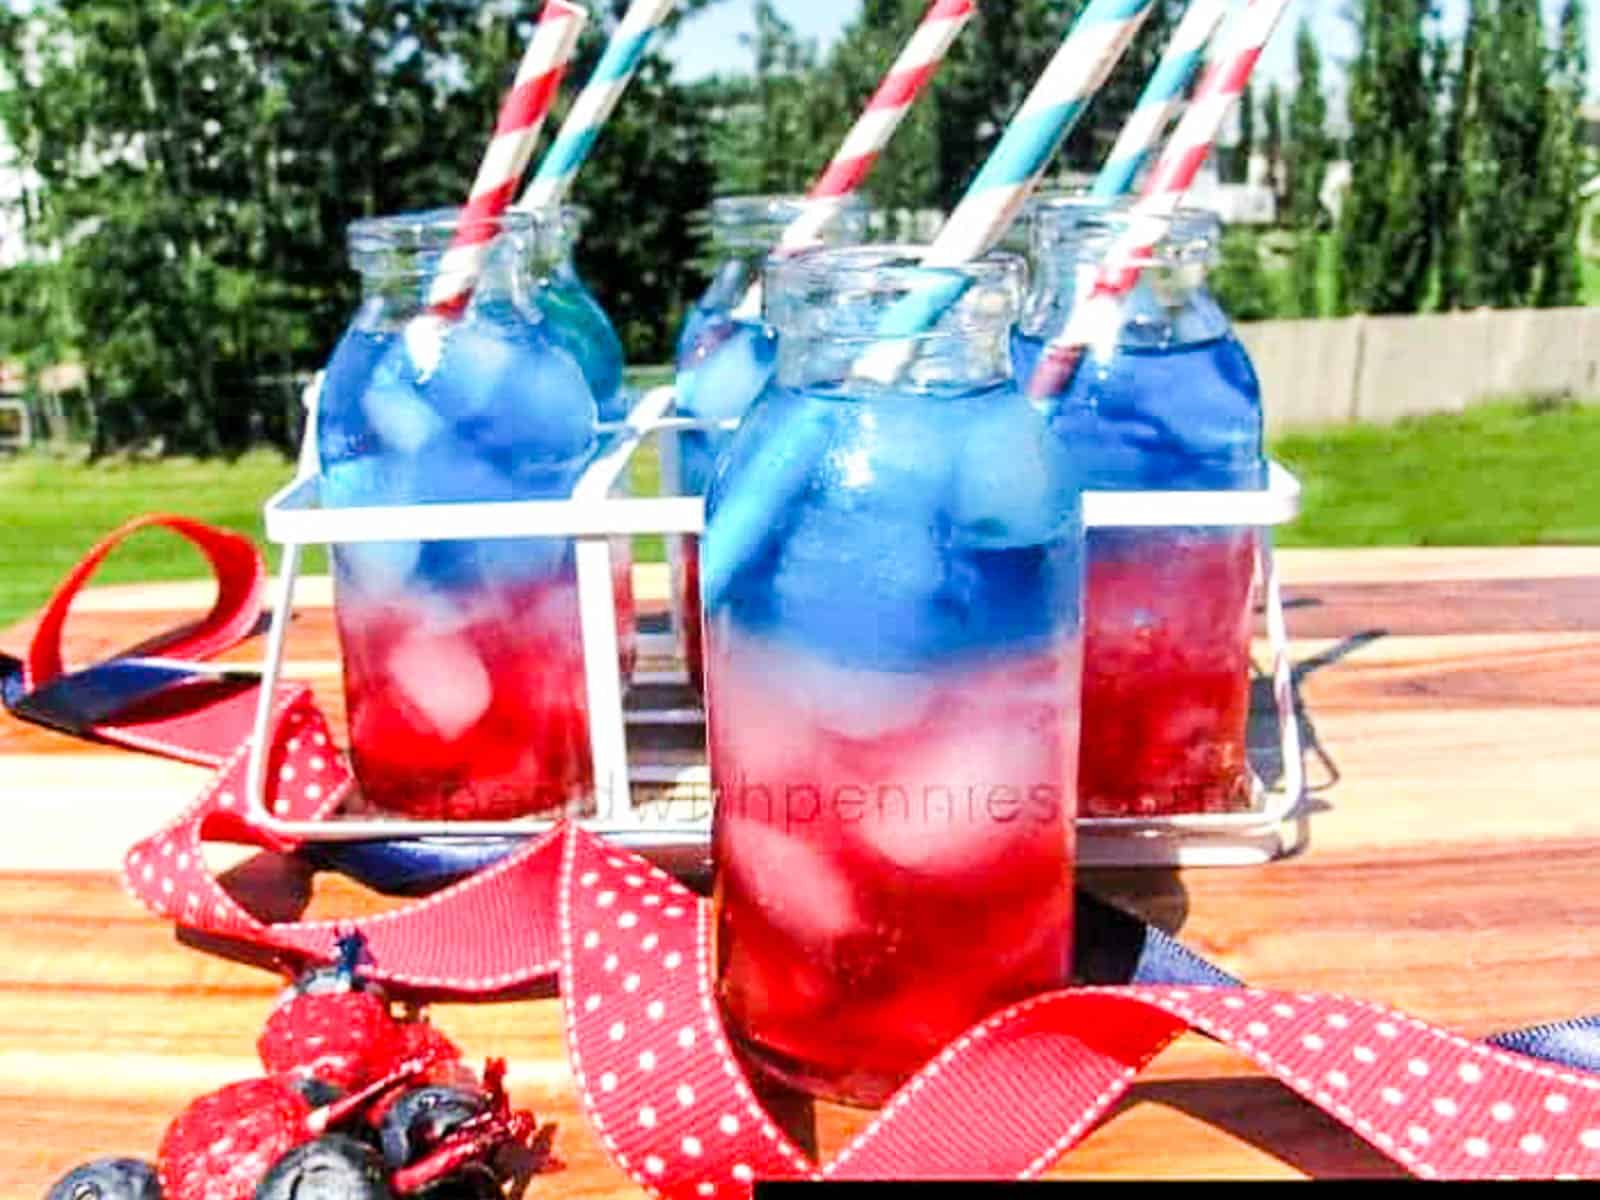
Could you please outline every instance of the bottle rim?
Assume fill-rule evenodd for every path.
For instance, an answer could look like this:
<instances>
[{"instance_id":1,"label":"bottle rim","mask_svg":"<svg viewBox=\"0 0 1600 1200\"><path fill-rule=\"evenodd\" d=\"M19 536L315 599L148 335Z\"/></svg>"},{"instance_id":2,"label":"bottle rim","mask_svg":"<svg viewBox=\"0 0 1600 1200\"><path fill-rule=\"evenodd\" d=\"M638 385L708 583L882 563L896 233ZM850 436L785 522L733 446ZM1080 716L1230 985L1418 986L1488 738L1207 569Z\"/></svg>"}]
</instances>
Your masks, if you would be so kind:
<instances>
[{"instance_id":1,"label":"bottle rim","mask_svg":"<svg viewBox=\"0 0 1600 1200\"><path fill-rule=\"evenodd\" d=\"M790 297L848 293L858 296L876 310L886 312L898 301L920 294L936 293L941 283L960 284L933 324L909 335L884 334L876 328L816 330L819 335L866 343L888 340L916 341L954 336L1006 326L1018 319L1028 275L1024 257L1007 251L993 251L974 261L932 267L922 262L928 247L908 244L888 243L847 247L815 248L768 262L765 287L769 319L781 330L785 327Z\"/></svg>"},{"instance_id":2,"label":"bottle rim","mask_svg":"<svg viewBox=\"0 0 1600 1200\"><path fill-rule=\"evenodd\" d=\"M1117 240L1137 231L1140 240L1153 243L1150 250L1126 262L1138 266L1201 264L1210 265L1215 261L1222 228L1220 216L1212 210L1195 207L1179 207L1167 213L1138 213L1136 196L1106 200L1081 192L1046 194L1031 200L1024 212L1031 252L1040 259L1070 245L1080 257L1108 250Z\"/></svg>"},{"instance_id":3,"label":"bottle rim","mask_svg":"<svg viewBox=\"0 0 1600 1200\"><path fill-rule=\"evenodd\" d=\"M357 219L348 225L346 241L352 266L360 273L380 272L395 275L423 275L431 273L438 259L461 235L486 235L491 242L507 235L519 240L531 236L538 227L534 213L510 210L496 216L463 220L464 208L448 207Z\"/></svg>"},{"instance_id":4,"label":"bottle rim","mask_svg":"<svg viewBox=\"0 0 1600 1200\"><path fill-rule=\"evenodd\" d=\"M824 230L837 230L840 225L858 227L848 236L851 241L864 238L872 207L859 195L853 194L821 201L812 201L802 194L751 194L722 196L713 199L707 214L714 244L723 250L765 253L771 249L788 226L808 211L813 204L828 205L831 209Z\"/></svg>"}]
</instances>

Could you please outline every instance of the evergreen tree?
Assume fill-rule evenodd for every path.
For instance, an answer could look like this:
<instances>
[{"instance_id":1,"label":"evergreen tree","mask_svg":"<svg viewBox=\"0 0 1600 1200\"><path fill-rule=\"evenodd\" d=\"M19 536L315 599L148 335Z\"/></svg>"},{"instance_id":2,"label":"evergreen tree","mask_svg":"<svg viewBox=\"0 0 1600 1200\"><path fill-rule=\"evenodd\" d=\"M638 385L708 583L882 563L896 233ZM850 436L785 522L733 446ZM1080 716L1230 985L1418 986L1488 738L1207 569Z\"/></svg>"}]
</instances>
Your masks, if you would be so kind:
<instances>
[{"instance_id":1,"label":"evergreen tree","mask_svg":"<svg viewBox=\"0 0 1600 1200\"><path fill-rule=\"evenodd\" d=\"M1480 183L1467 168L1467 121L1480 63L1485 18L1483 12L1485 0L1468 0L1466 29L1450 70L1451 51L1441 46L1437 51L1438 74L1444 111L1440 120L1436 156L1438 186L1436 259L1440 288L1440 307L1447 310L1459 308L1466 291L1466 268L1457 247L1458 228L1467 189Z\"/></svg>"},{"instance_id":2,"label":"evergreen tree","mask_svg":"<svg viewBox=\"0 0 1600 1200\"><path fill-rule=\"evenodd\" d=\"M1295 248L1291 270L1291 290L1295 315L1309 317L1321 315L1322 303L1319 286L1320 242L1325 224L1321 196L1322 185L1333 150L1327 129L1328 106L1323 83L1320 51L1308 23L1302 23L1296 35L1296 81L1288 118L1288 142L1285 153L1284 194L1284 219L1295 235Z\"/></svg>"},{"instance_id":3,"label":"evergreen tree","mask_svg":"<svg viewBox=\"0 0 1600 1200\"><path fill-rule=\"evenodd\" d=\"M1086 1L1016 0L1002 4L983 4L951 52L935 84L937 165L934 194L929 198L938 208L952 208L1057 48L1069 24Z\"/></svg>"},{"instance_id":4,"label":"evergreen tree","mask_svg":"<svg viewBox=\"0 0 1600 1200\"><path fill-rule=\"evenodd\" d=\"M1339 309L1344 312L1402 313L1418 311L1427 287L1432 257L1429 221L1432 205L1433 101L1427 90L1425 23L1430 9L1426 0L1361 0L1359 11L1360 48L1351 72L1349 93L1351 185L1340 216L1337 288Z\"/></svg>"},{"instance_id":5,"label":"evergreen tree","mask_svg":"<svg viewBox=\"0 0 1600 1200\"><path fill-rule=\"evenodd\" d=\"M1284 131L1284 114L1285 102L1278 83L1274 81L1268 88L1264 106L1264 140L1263 149L1267 166L1267 181L1274 194L1275 209L1281 221L1285 212L1284 169L1285 154Z\"/></svg>"},{"instance_id":6,"label":"evergreen tree","mask_svg":"<svg viewBox=\"0 0 1600 1200\"><path fill-rule=\"evenodd\" d=\"M1462 59L1462 80L1457 92L1459 108L1452 119L1459 132L1460 160L1457 193L1442 206L1448 216L1444 297L1453 307L1515 307L1537 301L1551 256L1549 241L1566 218L1545 201L1549 192L1576 188L1557 179L1576 170L1563 159L1562 146L1570 145L1577 130L1551 132L1552 95L1560 85L1551 80L1552 60L1545 38L1537 0L1480 0L1473 8Z\"/></svg>"},{"instance_id":7,"label":"evergreen tree","mask_svg":"<svg viewBox=\"0 0 1600 1200\"><path fill-rule=\"evenodd\" d=\"M932 203L948 209L958 199L1062 41L1088 0L1010 0L982 5L970 29L960 38L934 86L938 167ZM1052 165L1053 174L1094 172L1103 162L1181 15L1183 0L1157 0L1145 24Z\"/></svg>"},{"instance_id":8,"label":"evergreen tree","mask_svg":"<svg viewBox=\"0 0 1600 1200\"><path fill-rule=\"evenodd\" d=\"M1537 216L1538 244L1543 250L1531 302L1542 307L1577 304L1580 292L1579 242L1582 212L1580 191L1584 178L1581 107L1587 79L1586 21L1582 0L1567 0L1560 13L1557 42L1547 89L1544 137L1539 154L1540 174Z\"/></svg>"},{"instance_id":9,"label":"evergreen tree","mask_svg":"<svg viewBox=\"0 0 1600 1200\"><path fill-rule=\"evenodd\" d=\"M1238 106L1238 140L1233 152L1234 169L1233 176L1234 182L1244 184L1250 181L1251 163L1255 153L1256 99L1254 82L1246 84Z\"/></svg>"}]
</instances>

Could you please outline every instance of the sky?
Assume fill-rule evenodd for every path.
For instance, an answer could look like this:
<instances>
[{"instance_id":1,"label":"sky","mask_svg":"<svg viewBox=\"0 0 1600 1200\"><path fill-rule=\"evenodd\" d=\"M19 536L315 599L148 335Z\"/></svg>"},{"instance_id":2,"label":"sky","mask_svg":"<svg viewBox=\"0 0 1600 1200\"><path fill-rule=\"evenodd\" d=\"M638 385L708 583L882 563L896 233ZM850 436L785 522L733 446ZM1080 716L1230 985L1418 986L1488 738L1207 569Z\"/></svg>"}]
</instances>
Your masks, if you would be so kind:
<instances>
[{"instance_id":1,"label":"sky","mask_svg":"<svg viewBox=\"0 0 1600 1200\"><path fill-rule=\"evenodd\" d=\"M739 42L740 34L754 31L754 0L725 0L685 24L667 50L683 79L696 79L717 71L750 70L752 63L751 51ZM1260 68L1267 79L1292 82L1294 28L1308 15L1324 49L1324 58L1337 62L1348 61L1356 48L1347 13L1349 0L1293 0ZM860 9L860 0L773 0L778 13L802 35L826 49ZM1588 11L1591 61L1600 64L1600 0L1590 0ZM1467 0L1438 0L1441 18L1447 26L1458 28L1464 17ZM1547 16L1559 10L1561 0L1544 0Z\"/></svg>"}]
</instances>

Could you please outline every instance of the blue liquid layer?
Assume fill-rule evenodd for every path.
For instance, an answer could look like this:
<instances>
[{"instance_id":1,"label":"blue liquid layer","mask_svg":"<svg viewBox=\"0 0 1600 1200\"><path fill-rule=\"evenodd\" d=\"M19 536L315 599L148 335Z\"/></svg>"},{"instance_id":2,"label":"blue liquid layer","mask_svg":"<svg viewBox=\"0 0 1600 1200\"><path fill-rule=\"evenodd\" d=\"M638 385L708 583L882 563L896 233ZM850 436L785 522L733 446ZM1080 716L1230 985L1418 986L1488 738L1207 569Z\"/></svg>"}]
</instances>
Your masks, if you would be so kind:
<instances>
[{"instance_id":1,"label":"blue liquid layer","mask_svg":"<svg viewBox=\"0 0 1600 1200\"><path fill-rule=\"evenodd\" d=\"M903 672L1040 648L1075 629L1081 579L1078 484L1062 446L1047 435L1044 419L1009 385L976 393L883 395L862 402L832 390L769 392L746 421L711 487L701 554L702 588L709 622L729 619L738 627L851 667Z\"/></svg>"},{"instance_id":2,"label":"blue liquid layer","mask_svg":"<svg viewBox=\"0 0 1600 1200\"><path fill-rule=\"evenodd\" d=\"M741 420L772 381L776 363L776 336L760 323L736 321L725 311L698 305L692 311L680 341L676 381L679 413L708 420ZM703 495L709 487L717 461L732 440L732 431L688 431L679 436L680 486L685 495Z\"/></svg>"},{"instance_id":3,"label":"blue liquid layer","mask_svg":"<svg viewBox=\"0 0 1600 1200\"><path fill-rule=\"evenodd\" d=\"M1168 348L1121 347L1107 364L1087 355L1064 396L1053 402L1049 428L1072 453L1088 488L1103 490L1255 490L1266 485L1259 381L1242 345L1231 334ZM1031 379L1042 350L1041 340L1019 334L1013 337L1013 357L1019 380Z\"/></svg>"},{"instance_id":4,"label":"blue liquid layer","mask_svg":"<svg viewBox=\"0 0 1600 1200\"><path fill-rule=\"evenodd\" d=\"M449 329L438 366L423 379L399 334L351 328L343 338L330 363L319 408L318 441L322 467L322 503L329 507L565 498L596 448L596 404L576 360L541 326L517 314L481 311ZM477 541L375 543L340 547L335 556L339 575L367 592L470 588L488 583L539 578L567 568L571 543L562 539L493 539Z\"/></svg>"}]
</instances>

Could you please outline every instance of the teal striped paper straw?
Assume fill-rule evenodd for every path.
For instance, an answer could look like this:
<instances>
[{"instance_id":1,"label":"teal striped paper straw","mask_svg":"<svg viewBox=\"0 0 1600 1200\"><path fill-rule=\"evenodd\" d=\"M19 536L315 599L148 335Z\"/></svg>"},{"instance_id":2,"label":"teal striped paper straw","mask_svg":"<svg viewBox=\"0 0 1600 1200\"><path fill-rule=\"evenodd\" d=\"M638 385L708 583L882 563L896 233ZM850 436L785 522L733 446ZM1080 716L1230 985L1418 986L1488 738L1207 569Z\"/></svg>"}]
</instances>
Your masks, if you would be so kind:
<instances>
[{"instance_id":1,"label":"teal striped paper straw","mask_svg":"<svg viewBox=\"0 0 1600 1200\"><path fill-rule=\"evenodd\" d=\"M1000 239L1042 177L1059 146L1071 132L1151 11L1153 0L1093 0L1074 24L1063 44L1007 128L993 152L923 259L928 266L953 265L972 261L990 250Z\"/></svg>"},{"instance_id":2,"label":"teal striped paper straw","mask_svg":"<svg viewBox=\"0 0 1600 1200\"><path fill-rule=\"evenodd\" d=\"M573 105L556 138L544 156L517 207L537 211L560 203L569 191L577 173L592 150L603 127L640 66L653 36L676 6L679 0L635 0L616 27L594 72Z\"/></svg>"},{"instance_id":3,"label":"teal striped paper straw","mask_svg":"<svg viewBox=\"0 0 1600 1200\"><path fill-rule=\"evenodd\" d=\"M979 258L996 244L1039 182L1055 152L1087 108L1151 10L1154 0L1092 0L1007 128L990 157L921 261L928 269L928 286L901 298L884 316L878 341L852 365L855 375L893 383L914 355L913 336L933 325L964 293L968 280L952 268ZM805 483L816 460L826 451L831 430L826 421L790 419L769 433L764 487L725 496L701 544L701 581L703 604L708 615L716 609L737 576L753 562L772 535L777 519Z\"/></svg>"},{"instance_id":4,"label":"teal striped paper straw","mask_svg":"<svg viewBox=\"0 0 1600 1200\"><path fill-rule=\"evenodd\" d=\"M1131 193L1140 171L1153 156L1170 123L1184 107L1187 88L1204 60L1206 47L1221 24L1229 8L1229 0L1192 0L1153 74L1093 184L1090 195L1098 200L1111 200Z\"/></svg>"},{"instance_id":5,"label":"teal striped paper straw","mask_svg":"<svg viewBox=\"0 0 1600 1200\"><path fill-rule=\"evenodd\" d=\"M1076 125L1150 13L1154 0L1093 0L1074 23L1062 45L1006 129L992 153L922 259L929 268L958 266L981 257L996 245L1038 185L1060 145ZM965 290L964 278L930 272L930 285L900 300L885 316L880 329L882 340L856 363L857 375L888 382L896 378L909 360L912 348L905 340L932 326Z\"/></svg>"}]
</instances>

